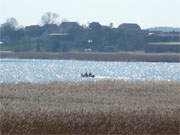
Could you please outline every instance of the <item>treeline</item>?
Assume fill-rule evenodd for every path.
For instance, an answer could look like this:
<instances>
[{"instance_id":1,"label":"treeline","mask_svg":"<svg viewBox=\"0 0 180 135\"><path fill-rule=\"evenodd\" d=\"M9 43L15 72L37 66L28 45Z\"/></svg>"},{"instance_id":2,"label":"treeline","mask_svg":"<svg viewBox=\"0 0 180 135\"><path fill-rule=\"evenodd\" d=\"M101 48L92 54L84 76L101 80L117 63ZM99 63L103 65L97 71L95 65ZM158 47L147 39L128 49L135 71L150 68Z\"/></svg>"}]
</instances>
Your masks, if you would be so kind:
<instances>
[{"instance_id":1,"label":"treeline","mask_svg":"<svg viewBox=\"0 0 180 135\"><path fill-rule=\"evenodd\" d=\"M125 23L120 25L116 28L113 27L113 23L108 26L104 26L97 22L92 22L87 25L89 26L81 25L76 22L72 22L64 21L60 23L58 21L59 14L48 12L41 17L42 25L32 25L24 27L20 27L16 19L15 18L11 18L1 25L0 29L1 29L1 37L0 41L4 43L1 45L1 49L5 50L18 51L27 51L56 52L79 51L109 52L122 51L133 51L144 50L144 47L147 40L148 31L141 29L139 25L135 24L129 24Z\"/></svg>"}]
</instances>

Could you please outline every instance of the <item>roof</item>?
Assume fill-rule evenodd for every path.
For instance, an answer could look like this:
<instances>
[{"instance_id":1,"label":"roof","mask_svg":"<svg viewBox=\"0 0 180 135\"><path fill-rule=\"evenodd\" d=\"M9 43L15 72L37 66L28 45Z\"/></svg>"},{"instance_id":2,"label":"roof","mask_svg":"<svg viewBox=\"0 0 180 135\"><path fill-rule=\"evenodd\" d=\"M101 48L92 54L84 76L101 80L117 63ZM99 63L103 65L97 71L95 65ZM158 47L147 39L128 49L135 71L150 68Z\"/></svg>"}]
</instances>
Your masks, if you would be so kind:
<instances>
[{"instance_id":1,"label":"roof","mask_svg":"<svg viewBox=\"0 0 180 135\"><path fill-rule=\"evenodd\" d=\"M66 36L70 34L67 33L51 33L47 35L51 36Z\"/></svg>"},{"instance_id":2,"label":"roof","mask_svg":"<svg viewBox=\"0 0 180 135\"><path fill-rule=\"evenodd\" d=\"M148 45L180 45L180 42L149 42Z\"/></svg>"},{"instance_id":3,"label":"roof","mask_svg":"<svg viewBox=\"0 0 180 135\"><path fill-rule=\"evenodd\" d=\"M134 23L124 23L120 25L119 24L119 28L131 30L141 30L141 28L138 24Z\"/></svg>"}]
</instances>

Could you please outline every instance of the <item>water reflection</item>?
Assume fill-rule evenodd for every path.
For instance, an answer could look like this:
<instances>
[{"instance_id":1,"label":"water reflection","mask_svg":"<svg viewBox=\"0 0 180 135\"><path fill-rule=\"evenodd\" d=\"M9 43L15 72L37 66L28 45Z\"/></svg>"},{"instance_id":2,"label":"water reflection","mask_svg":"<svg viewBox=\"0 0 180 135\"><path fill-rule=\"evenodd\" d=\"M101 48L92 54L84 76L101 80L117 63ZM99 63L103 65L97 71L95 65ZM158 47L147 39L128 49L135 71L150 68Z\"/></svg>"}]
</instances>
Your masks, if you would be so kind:
<instances>
[{"instance_id":1,"label":"water reflection","mask_svg":"<svg viewBox=\"0 0 180 135\"><path fill-rule=\"evenodd\" d=\"M103 79L114 79L137 80L180 80L180 63L160 63L138 62L96 62L84 61L50 60L29 60L9 59L0 59L0 82L35 82L62 81L80 81L86 79L81 77L81 73L90 72L97 76L92 80Z\"/></svg>"}]
</instances>

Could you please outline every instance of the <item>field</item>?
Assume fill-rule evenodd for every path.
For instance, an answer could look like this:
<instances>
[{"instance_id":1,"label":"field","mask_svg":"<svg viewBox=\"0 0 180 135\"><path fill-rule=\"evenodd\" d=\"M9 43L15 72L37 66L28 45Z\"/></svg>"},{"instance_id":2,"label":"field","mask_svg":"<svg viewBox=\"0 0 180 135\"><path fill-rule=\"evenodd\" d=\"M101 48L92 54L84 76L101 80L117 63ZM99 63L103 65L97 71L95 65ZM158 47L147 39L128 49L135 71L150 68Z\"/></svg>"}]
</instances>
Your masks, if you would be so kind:
<instances>
[{"instance_id":1,"label":"field","mask_svg":"<svg viewBox=\"0 0 180 135\"><path fill-rule=\"evenodd\" d=\"M137 61L156 62L180 62L180 53L153 53L135 52L122 52L112 53L86 52L75 52L59 53L41 52L2 52L1 50L0 54L0 58L10 58L29 59L51 59L70 60L82 60L101 61Z\"/></svg>"},{"instance_id":2,"label":"field","mask_svg":"<svg viewBox=\"0 0 180 135\"><path fill-rule=\"evenodd\" d=\"M101 134L138 135L179 135L180 121L180 82L156 81L134 81L112 80L103 80L99 81L88 81L76 83L60 82L54 82L47 84L30 84L26 83L14 84L0 84L0 120L1 124L0 126L1 134L45 134Z\"/></svg>"}]
</instances>

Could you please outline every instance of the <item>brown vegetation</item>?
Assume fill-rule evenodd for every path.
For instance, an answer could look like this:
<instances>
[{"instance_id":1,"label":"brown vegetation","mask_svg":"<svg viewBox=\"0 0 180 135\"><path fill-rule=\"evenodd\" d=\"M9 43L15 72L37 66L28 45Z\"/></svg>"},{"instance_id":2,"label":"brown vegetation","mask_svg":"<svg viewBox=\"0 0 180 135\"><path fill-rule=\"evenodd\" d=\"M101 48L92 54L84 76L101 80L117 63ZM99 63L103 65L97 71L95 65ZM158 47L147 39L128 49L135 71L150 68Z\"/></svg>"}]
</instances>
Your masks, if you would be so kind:
<instances>
[{"instance_id":1,"label":"brown vegetation","mask_svg":"<svg viewBox=\"0 0 180 135\"><path fill-rule=\"evenodd\" d=\"M96 81L73 83L57 82L46 84L27 84L23 83L19 84L0 84L0 113L1 123L0 127L2 134L108 134L131 135L179 135L180 113L179 115L180 109L179 105L180 101L180 82L152 81L132 81L110 80L105 80L101 81Z\"/></svg>"},{"instance_id":2,"label":"brown vegetation","mask_svg":"<svg viewBox=\"0 0 180 135\"><path fill-rule=\"evenodd\" d=\"M40 52L42 53L36 52L0 52L0 58L11 58L30 59L52 59L71 60L84 60L103 61L138 61L157 62L180 62L180 53L152 53L134 52L128 52L110 53L105 53L85 52L87 53L79 52L60 53L56 53Z\"/></svg>"}]
</instances>

